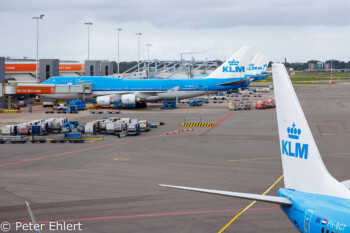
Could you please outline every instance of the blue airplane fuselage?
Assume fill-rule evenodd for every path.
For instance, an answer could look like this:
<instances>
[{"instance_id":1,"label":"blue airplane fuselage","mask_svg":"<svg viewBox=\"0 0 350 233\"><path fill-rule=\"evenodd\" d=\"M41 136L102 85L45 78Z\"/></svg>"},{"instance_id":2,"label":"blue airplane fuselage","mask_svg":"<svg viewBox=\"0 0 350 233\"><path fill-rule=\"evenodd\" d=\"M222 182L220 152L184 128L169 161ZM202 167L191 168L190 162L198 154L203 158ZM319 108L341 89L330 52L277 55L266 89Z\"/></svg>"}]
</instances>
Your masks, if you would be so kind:
<instances>
[{"instance_id":1,"label":"blue airplane fuselage","mask_svg":"<svg viewBox=\"0 0 350 233\"><path fill-rule=\"evenodd\" d=\"M278 196L287 198L291 200L293 204L290 206L285 206L281 205L282 209L296 228L301 232L306 233L346 233L350 233L350 200L341 198L301 192L283 188L278 191Z\"/></svg>"},{"instance_id":2,"label":"blue airplane fuselage","mask_svg":"<svg viewBox=\"0 0 350 233\"><path fill-rule=\"evenodd\" d=\"M179 87L178 91L224 91L246 86L250 84L249 79L245 82L233 85L225 86L218 86L217 84L230 82L242 80L243 78L220 79L212 78L190 79L124 79L111 77L97 76L83 76L79 77L52 77L42 84L68 84L75 85L85 83L91 83L93 92L94 91L127 92L165 92L175 87Z\"/></svg>"}]
</instances>

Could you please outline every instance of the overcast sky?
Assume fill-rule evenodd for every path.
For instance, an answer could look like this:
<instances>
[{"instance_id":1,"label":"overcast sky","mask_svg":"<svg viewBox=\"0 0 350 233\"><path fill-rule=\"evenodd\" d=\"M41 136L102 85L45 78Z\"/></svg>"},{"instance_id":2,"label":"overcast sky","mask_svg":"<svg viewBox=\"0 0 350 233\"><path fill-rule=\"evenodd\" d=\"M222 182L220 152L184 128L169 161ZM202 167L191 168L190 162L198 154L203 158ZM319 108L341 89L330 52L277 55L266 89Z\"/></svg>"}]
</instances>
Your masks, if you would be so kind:
<instances>
[{"instance_id":1,"label":"overcast sky","mask_svg":"<svg viewBox=\"0 0 350 233\"><path fill-rule=\"evenodd\" d=\"M186 0L171 1L167 0L0 0L0 56L19 58L25 57L36 58L36 21L31 17L45 14L39 25L39 57L44 58L55 58L84 61L87 57L87 27L84 22L93 22L90 31L90 59L117 60L117 28L123 29L120 33L120 61L137 60L137 39L136 32L141 32L140 43L141 59L147 59L147 44L152 44L150 51L150 59L180 59L180 53L193 52L194 54L184 55L184 59L219 59L224 60L230 56L242 45L256 45L257 52L271 55L273 61L283 61L285 56L289 62L303 62L313 59L326 60L332 58L346 61L350 61L350 0L227 0L215 1L201 0L196 1Z\"/></svg>"}]
</instances>

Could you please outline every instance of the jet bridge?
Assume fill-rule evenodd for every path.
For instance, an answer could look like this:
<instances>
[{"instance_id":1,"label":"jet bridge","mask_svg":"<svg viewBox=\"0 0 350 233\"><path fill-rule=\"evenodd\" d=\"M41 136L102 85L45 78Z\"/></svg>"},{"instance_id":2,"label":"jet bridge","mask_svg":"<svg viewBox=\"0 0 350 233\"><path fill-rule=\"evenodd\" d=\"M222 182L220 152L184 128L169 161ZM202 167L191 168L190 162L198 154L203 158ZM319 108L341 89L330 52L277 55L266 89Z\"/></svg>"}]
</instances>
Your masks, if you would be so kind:
<instances>
[{"instance_id":1,"label":"jet bridge","mask_svg":"<svg viewBox=\"0 0 350 233\"><path fill-rule=\"evenodd\" d=\"M84 83L77 85L66 85L44 84L29 84L21 83L23 84L17 83L0 83L0 97L7 99L8 103L8 108L10 108L12 103L12 97L16 95L23 94L27 95L50 94L76 94L80 95L83 100L85 100L85 95L92 95L92 83Z\"/></svg>"}]
</instances>

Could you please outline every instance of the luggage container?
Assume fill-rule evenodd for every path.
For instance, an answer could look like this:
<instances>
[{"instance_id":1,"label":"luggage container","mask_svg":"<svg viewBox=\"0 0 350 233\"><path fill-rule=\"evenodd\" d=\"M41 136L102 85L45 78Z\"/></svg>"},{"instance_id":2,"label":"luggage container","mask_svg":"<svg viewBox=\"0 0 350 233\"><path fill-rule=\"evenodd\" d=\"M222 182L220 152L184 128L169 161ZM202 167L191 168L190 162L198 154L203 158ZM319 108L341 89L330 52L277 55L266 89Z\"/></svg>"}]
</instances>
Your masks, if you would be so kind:
<instances>
[{"instance_id":1,"label":"luggage container","mask_svg":"<svg viewBox=\"0 0 350 233\"><path fill-rule=\"evenodd\" d=\"M109 134L114 134L114 122L105 122L104 125L105 123L106 133Z\"/></svg>"},{"instance_id":2,"label":"luggage container","mask_svg":"<svg viewBox=\"0 0 350 233\"><path fill-rule=\"evenodd\" d=\"M48 124L49 126L48 122L41 122L37 125L40 126L41 130L41 133L44 134L48 134L50 130L49 131L49 127Z\"/></svg>"},{"instance_id":3,"label":"luggage container","mask_svg":"<svg viewBox=\"0 0 350 233\"><path fill-rule=\"evenodd\" d=\"M77 127L77 131L83 133L85 132L85 125L78 125Z\"/></svg>"},{"instance_id":4,"label":"luggage container","mask_svg":"<svg viewBox=\"0 0 350 233\"><path fill-rule=\"evenodd\" d=\"M252 103L249 98L242 98L241 102L243 106L242 109L243 110L250 110L252 107Z\"/></svg>"},{"instance_id":5,"label":"luggage container","mask_svg":"<svg viewBox=\"0 0 350 233\"><path fill-rule=\"evenodd\" d=\"M120 137L118 138L123 137L124 137L128 135L128 127L126 123L124 122L115 122L113 123L114 135Z\"/></svg>"},{"instance_id":6,"label":"luggage container","mask_svg":"<svg viewBox=\"0 0 350 233\"><path fill-rule=\"evenodd\" d=\"M61 133L62 132L63 133L67 133L71 132L71 128L69 123L66 123L62 125Z\"/></svg>"},{"instance_id":7,"label":"luggage container","mask_svg":"<svg viewBox=\"0 0 350 233\"><path fill-rule=\"evenodd\" d=\"M4 135L15 135L18 133L16 132L15 134L13 128L15 127L11 125L12 126L3 126L2 128L2 132L0 132ZM16 128L17 130L17 125Z\"/></svg>"},{"instance_id":8,"label":"luggage container","mask_svg":"<svg viewBox=\"0 0 350 233\"><path fill-rule=\"evenodd\" d=\"M139 120L138 124L139 122L141 132L146 132L151 130L151 123L147 120Z\"/></svg>"},{"instance_id":9,"label":"luggage container","mask_svg":"<svg viewBox=\"0 0 350 233\"><path fill-rule=\"evenodd\" d=\"M100 122L99 133L102 134L106 134L107 132L107 125L108 123L112 123L114 122L104 121L102 122Z\"/></svg>"},{"instance_id":10,"label":"luggage container","mask_svg":"<svg viewBox=\"0 0 350 233\"><path fill-rule=\"evenodd\" d=\"M229 110L231 111L235 110L234 107L234 102L231 98L229 101Z\"/></svg>"},{"instance_id":11,"label":"luggage container","mask_svg":"<svg viewBox=\"0 0 350 233\"><path fill-rule=\"evenodd\" d=\"M131 136L136 136L140 134L141 133L140 128L140 127L139 123L130 123L127 125L128 131L128 135Z\"/></svg>"},{"instance_id":12,"label":"luggage container","mask_svg":"<svg viewBox=\"0 0 350 233\"><path fill-rule=\"evenodd\" d=\"M134 119L131 119L130 123L138 123L139 119L138 119L132 118Z\"/></svg>"},{"instance_id":13,"label":"luggage container","mask_svg":"<svg viewBox=\"0 0 350 233\"><path fill-rule=\"evenodd\" d=\"M119 119L126 123L128 124L131 123L131 118L123 118Z\"/></svg>"},{"instance_id":14,"label":"luggage container","mask_svg":"<svg viewBox=\"0 0 350 233\"><path fill-rule=\"evenodd\" d=\"M42 127L39 125L33 125L32 128L31 133L32 131L32 135L42 135Z\"/></svg>"},{"instance_id":15,"label":"luggage container","mask_svg":"<svg viewBox=\"0 0 350 233\"><path fill-rule=\"evenodd\" d=\"M96 122L90 122L85 125L85 129L84 130L86 134L91 134L95 135L96 133Z\"/></svg>"},{"instance_id":16,"label":"luggage container","mask_svg":"<svg viewBox=\"0 0 350 233\"><path fill-rule=\"evenodd\" d=\"M250 97L250 91L246 90L247 91L241 91L242 95L242 97Z\"/></svg>"},{"instance_id":17,"label":"luggage container","mask_svg":"<svg viewBox=\"0 0 350 233\"><path fill-rule=\"evenodd\" d=\"M61 133L61 128L62 130L61 123L62 122L57 121L53 121L55 122L52 122L51 132L54 134L58 134Z\"/></svg>"},{"instance_id":18,"label":"luggage container","mask_svg":"<svg viewBox=\"0 0 350 233\"><path fill-rule=\"evenodd\" d=\"M27 123L24 123L17 125L17 134L20 135L29 135L28 123L27 125Z\"/></svg>"}]
</instances>

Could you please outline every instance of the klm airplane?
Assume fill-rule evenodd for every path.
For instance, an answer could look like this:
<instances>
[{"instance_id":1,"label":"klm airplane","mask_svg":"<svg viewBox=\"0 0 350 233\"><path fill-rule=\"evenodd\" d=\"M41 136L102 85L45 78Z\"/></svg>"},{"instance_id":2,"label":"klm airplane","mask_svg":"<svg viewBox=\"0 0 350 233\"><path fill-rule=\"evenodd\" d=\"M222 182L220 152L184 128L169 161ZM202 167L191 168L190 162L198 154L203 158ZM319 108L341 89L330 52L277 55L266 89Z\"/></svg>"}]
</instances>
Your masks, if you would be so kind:
<instances>
[{"instance_id":1,"label":"klm airplane","mask_svg":"<svg viewBox=\"0 0 350 233\"><path fill-rule=\"evenodd\" d=\"M120 101L124 104L136 104L140 107L145 107L147 102L153 101L183 99L199 96L206 94L215 92L232 90L248 86L251 81L255 81L267 77L266 69L270 58L259 53L252 59L254 52L254 47L250 46L244 46L239 50L206 78L186 79L123 79L112 77L96 77L92 76L72 77L51 77L42 84L71 85L75 85L85 83L91 83L93 92L90 96L86 96L87 99L95 99L100 106L108 106L115 101ZM41 95L49 98L62 100L73 99L77 98L76 94L50 94L48 95Z\"/></svg>"},{"instance_id":2,"label":"klm airplane","mask_svg":"<svg viewBox=\"0 0 350 233\"><path fill-rule=\"evenodd\" d=\"M350 181L339 182L333 178L326 168L323 162L290 80L287 72L283 64L273 64L272 70L275 92L281 155L284 175L284 180L285 188L281 188L278 192L278 196L270 196L217 190L167 185L160 185L166 187L208 193L254 200L278 204L293 224L300 232L307 233L350 233Z\"/></svg>"}]
</instances>

